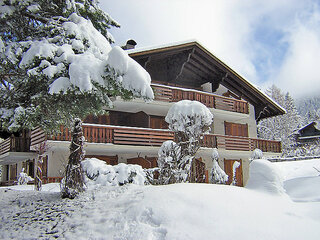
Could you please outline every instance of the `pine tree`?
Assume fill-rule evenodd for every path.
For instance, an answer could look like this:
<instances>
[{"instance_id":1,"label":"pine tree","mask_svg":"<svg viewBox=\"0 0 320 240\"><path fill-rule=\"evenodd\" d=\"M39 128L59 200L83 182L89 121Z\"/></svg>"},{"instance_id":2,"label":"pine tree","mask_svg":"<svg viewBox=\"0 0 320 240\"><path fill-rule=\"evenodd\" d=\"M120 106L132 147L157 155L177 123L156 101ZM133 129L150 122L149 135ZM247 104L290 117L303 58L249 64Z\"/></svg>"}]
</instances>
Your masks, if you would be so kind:
<instances>
[{"instance_id":1,"label":"pine tree","mask_svg":"<svg viewBox=\"0 0 320 240\"><path fill-rule=\"evenodd\" d=\"M46 131L58 129L60 125L69 126L75 117L82 118L89 114L104 114L103 106L112 107L111 96L120 96L126 100L135 97L153 98L149 75L119 47L111 48L110 43L114 40L107 30L111 27L119 27L118 23L100 9L96 0L29 0L25 1L11 0L3 0L0 5L0 129L13 132L22 129L31 129L39 125ZM136 81L140 81L141 84L135 84L129 79L128 68Z\"/></svg>"},{"instance_id":2,"label":"pine tree","mask_svg":"<svg viewBox=\"0 0 320 240\"><path fill-rule=\"evenodd\" d=\"M274 100L286 110L286 114L279 116L268 118L260 121L258 125L258 135L260 138L272 140L281 140L282 147L282 151L283 155L290 155L295 147L295 143L291 137L292 133L303 124L303 118L299 114L297 110L293 99L289 93L284 94L280 89L274 85L265 92Z\"/></svg>"}]
</instances>

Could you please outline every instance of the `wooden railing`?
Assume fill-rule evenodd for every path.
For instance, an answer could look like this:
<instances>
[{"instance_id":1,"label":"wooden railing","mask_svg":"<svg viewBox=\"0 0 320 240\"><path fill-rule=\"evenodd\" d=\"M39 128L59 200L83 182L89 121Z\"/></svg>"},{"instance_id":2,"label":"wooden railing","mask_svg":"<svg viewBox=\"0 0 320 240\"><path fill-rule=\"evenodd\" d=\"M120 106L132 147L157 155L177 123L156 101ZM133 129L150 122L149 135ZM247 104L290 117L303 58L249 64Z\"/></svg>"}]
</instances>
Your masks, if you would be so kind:
<instances>
[{"instance_id":1,"label":"wooden railing","mask_svg":"<svg viewBox=\"0 0 320 240\"><path fill-rule=\"evenodd\" d=\"M122 145L159 146L166 140L174 140L174 133L167 130L160 130L144 128L124 127L105 125L83 124L83 130L86 141L92 143L109 143ZM228 150L247 151L251 151L258 148L265 152L281 152L281 143L278 141L274 141L242 137L211 134L206 134L201 141L201 147L215 148L214 147ZM61 128L62 132L58 135L47 137L51 140L66 141L71 141L71 135L67 128Z\"/></svg>"},{"instance_id":2,"label":"wooden railing","mask_svg":"<svg viewBox=\"0 0 320 240\"><path fill-rule=\"evenodd\" d=\"M42 181L44 184L51 183L60 183L63 177L43 177Z\"/></svg>"},{"instance_id":3,"label":"wooden railing","mask_svg":"<svg viewBox=\"0 0 320 240\"><path fill-rule=\"evenodd\" d=\"M124 145L132 145L155 146L161 146L162 143L167 140L174 140L174 133L170 131L164 130L159 130L143 128L124 127L120 127L107 125L103 125L83 124L83 128L84 136L87 142L96 143L110 143ZM71 141L71 135L68 129L61 127L61 134L56 134L58 135L47 137L51 140L66 141Z\"/></svg>"},{"instance_id":4,"label":"wooden railing","mask_svg":"<svg viewBox=\"0 0 320 240\"><path fill-rule=\"evenodd\" d=\"M258 148L264 152L271 152L280 153L281 151L281 143L280 141L276 141L259 139L243 137L231 136L220 135L216 135L217 139L217 148L223 148L227 150L249 151L253 151L254 149Z\"/></svg>"},{"instance_id":5,"label":"wooden railing","mask_svg":"<svg viewBox=\"0 0 320 240\"><path fill-rule=\"evenodd\" d=\"M4 154L8 152L29 152L30 150L30 138L18 137L11 136L0 143L0 155Z\"/></svg>"},{"instance_id":6,"label":"wooden railing","mask_svg":"<svg viewBox=\"0 0 320 240\"><path fill-rule=\"evenodd\" d=\"M197 90L185 89L176 87L164 86L166 85L151 84L155 95L155 100L169 102L177 102L181 100L195 100L200 102L210 108L214 108L222 110L242 113L249 114L248 105L246 101L230 98L209 93L203 92Z\"/></svg>"},{"instance_id":7,"label":"wooden railing","mask_svg":"<svg viewBox=\"0 0 320 240\"><path fill-rule=\"evenodd\" d=\"M174 140L174 133L167 130L160 130L144 128L124 127L105 125L83 124L83 130L86 141L90 143L109 143L122 145L145 146L161 146L164 141L169 140ZM251 151L257 148L261 149L264 152L273 152L277 153L281 152L281 143L278 141L267 140L251 138L211 134L206 134L201 141L201 146L204 147L230 150L245 151ZM27 139L18 137L10 137L0 143L0 155L9 152L30 152L30 140L28 137ZM51 136L44 137L40 130L38 132L40 133L33 135L38 138L35 140L31 139L31 143L39 143L40 139L45 140L45 139L59 141L71 141L71 135L68 128L61 127L61 133Z\"/></svg>"}]
</instances>

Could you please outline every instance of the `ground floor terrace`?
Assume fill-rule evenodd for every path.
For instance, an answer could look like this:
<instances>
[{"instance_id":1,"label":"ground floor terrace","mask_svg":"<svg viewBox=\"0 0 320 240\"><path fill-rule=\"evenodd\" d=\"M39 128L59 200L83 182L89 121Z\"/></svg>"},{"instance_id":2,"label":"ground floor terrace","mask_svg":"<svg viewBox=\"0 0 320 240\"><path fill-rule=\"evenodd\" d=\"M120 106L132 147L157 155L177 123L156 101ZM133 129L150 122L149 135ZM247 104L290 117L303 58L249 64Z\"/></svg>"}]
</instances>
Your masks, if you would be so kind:
<instances>
[{"instance_id":1,"label":"ground floor terrace","mask_svg":"<svg viewBox=\"0 0 320 240\"><path fill-rule=\"evenodd\" d=\"M158 150L162 143L167 140L175 140L174 133L168 130L118 126L110 125L88 124L83 124L83 131L86 141L85 145L86 157L95 157L105 161L109 164L115 165L119 163L138 164L145 168L153 168L157 167L157 156ZM0 143L0 164L3 165L2 185L14 184L23 167L29 176L34 176L35 166L35 160L38 156L39 146L40 143L46 142L46 151L42 166L42 174L44 182L57 182L61 180L68 157L71 137L70 131L62 126L60 134L50 136L46 135L39 129L32 131L29 138L15 137L13 136ZM249 160L252 151L256 148L261 149L265 155L274 156L281 152L281 144L277 141L271 141L253 138L213 134L206 134L201 141L201 147L197 154L197 165L193 166L205 176L204 181L209 182L209 174L212 167L212 162L211 158L212 148L217 148L220 156L219 164L228 174L231 182L233 171L232 166L235 161L239 161L240 167L236 170L237 183L240 187L245 184L249 176Z\"/></svg>"}]
</instances>

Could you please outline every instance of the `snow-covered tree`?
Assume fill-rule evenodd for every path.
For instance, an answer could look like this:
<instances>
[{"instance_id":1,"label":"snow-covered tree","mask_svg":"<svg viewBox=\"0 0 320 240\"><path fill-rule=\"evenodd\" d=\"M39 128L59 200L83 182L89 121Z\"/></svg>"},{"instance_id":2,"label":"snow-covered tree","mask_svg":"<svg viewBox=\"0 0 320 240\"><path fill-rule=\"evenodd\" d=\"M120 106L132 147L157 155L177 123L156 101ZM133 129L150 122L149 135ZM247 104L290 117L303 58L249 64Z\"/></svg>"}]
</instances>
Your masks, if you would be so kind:
<instances>
[{"instance_id":1,"label":"snow-covered tree","mask_svg":"<svg viewBox=\"0 0 320 240\"><path fill-rule=\"evenodd\" d=\"M82 118L89 114L97 114L104 113L103 106L112 107L111 97L120 96L125 99L130 99L134 97L153 98L153 94L150 84L150 76L140 65L133 60L119 47L111 47L112 38L107 28L120 26L111 17L100 9L97 0L62 0L58 1L40 0L0 0L0 128L9 131L17 131L21 129L31 129L39 125L45 130L56 129L62 124L70 127L72 120L76 117Z\"/></svg>"},{"instance_id":2,"label":"snow-covered tree","mask_svg":"<svg viewBox=\"0 0 320 240\"><path fill-rule=\"evenodd\" d=\"M197 101L183 100L174 104L169 110L166 116L165 120L169 125L169 129L175 132L177 143L181 149L180 159L178 163L178 167L181 171L182 176L185 182L190 178L190 169L191 163L196 153L200 147L200 141L204 134L210 130L210 126L213 120L213 116L209 109L204 105Z\"/></svg>"},{"instance_id":3,"label":"snow-covered tree","mask_svg":"<svg viewBox=\"0 0 320 240\"><path fill-rule=\"evenodd\" d=\"M20 185L24 185L28 183L29 181L33 181L34 179L32 177L28 176L28 174L23 171L26 169L22 168L21 173L20 171L17 181L19 186Z\"/></svg>"},{"instance_id":4,"label":"snow-covered tree","mask_svg":"<svg viewBox=\"0 0 320 240\"><path fill-rule=\"evenodd\" d=\"M74 126L72 130L72 138L70 146L70 151L69 160L66 168L65 175L61 183L61 196L64 198L68 198L72 199L76 197L79 193L85 190L85 187L83 171L81 163L84 159L85 153L83 147L85 139L84 138L82 128L82 121L79 119L75 119Z\"/></svg>"},{"instance_id":5,"label":"snow-covered tree","mask_svg":"<svg viewBox=\"0 0 320 240\"><path fill-rule=\"evenodd\" d=\"M211 170L210 177L212 183L215 184L225 184L228 180L228 176L221 168L218 163L219 156L218 151L216 148L213 148L212 155L213 166Z\"/></svg>"},{"instance_id":6,"label":"snow-covered tree","mask_svg":"<svg viewBox=\"0 0 320 240\"><path fill-rule=\"evenodd\" d=\"M281 140L282 147L282 151L283 155L289 155L292 151L294 147L293 139L289 137L293 132L295 130L302 125L303 120L301 116L297 112L293 98L291 97L289 93L284 94L280 89L274 85L265 92L281 106L285 109L287 113L283 115L273 117L261 120L257 126L258 130L258 135L260 138L272 140Z\"/></svg>"},{"instance_id":7,"label":"snow-covered tree","mask_svg":"<svg viewBox=\"0 0 320 240\"><path fill-rule=\"evenodd\" d=\"M180 146L175 143L175 142L169 140L164 142L163 143L158 152L158 166L160 169L158 180L158 183L161 185L170 184L178 182L179 182L183 179L179 179L179 175L180 176L178 167L180 160Z\"/></svg>"},{"instance_id":8,"label":"snow-covered tree","mask_svg":"<svg viewBox=\"0 0 320 240\"><path fill-rule=\"evenodd\" d=\"M299 112L300 115L304 117L304 125L308 124L314 121L318 123L318 127L320 124L320 97L311 97L307 98L299 99L297 102L297 108Z\"/></svg>"}]
</instances>

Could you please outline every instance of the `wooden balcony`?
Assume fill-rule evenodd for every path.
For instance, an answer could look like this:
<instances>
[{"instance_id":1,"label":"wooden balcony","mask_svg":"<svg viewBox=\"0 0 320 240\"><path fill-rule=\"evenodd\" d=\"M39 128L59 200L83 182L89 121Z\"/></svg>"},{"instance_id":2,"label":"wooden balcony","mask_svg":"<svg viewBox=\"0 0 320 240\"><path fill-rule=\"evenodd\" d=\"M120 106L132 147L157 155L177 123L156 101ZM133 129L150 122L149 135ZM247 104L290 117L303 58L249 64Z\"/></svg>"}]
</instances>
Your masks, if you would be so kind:
<instances>
[{"instance_id":1,"label":"wooden balcony","mask_svg":"<svg viewBox=\"0 0 320 240\"><path fill-rule=\"evenodd\" d=\"M83 124L83 130L86 141L90 143L107 143L123 145L146 146L161 146L164 141L169 140L174 140L174 133L168 130L161 130L144 128L124 127L105 125ZM281 143L277 141L273 141L251 138L230 136L211 134L206 134L201 143L202 147L213 148L242 151L252 151L256 148L260 149L264 152L273 152L277 153L281 152ZM71 135L68 129L61 127L61 134L47 137L49 140L66 141L71 141Z\"/></svg>"},{"instance_id":2,"label":"wooden balcony","mask_svg":"<svg viewBox=\"0 0 320 240\"><path fill-rule=\"evenodd\" d=\"M0 143L0 155L10 152L29 152L30 150L30 138L20 137L11 136Z\"/></svg>"},{"instance_id":3,"label":"wooden balcony","mask_svg":"<svg viewBox=\"0 0 320 240\"><path fill-rule=\"evenodd\" d=\"M169 102L177 102L181 100L194 100L198 101L202 103L209 108L213 108L228 111L242 113L247 114L249 113L248 104L246 101L230 98L196 90L173 87L162 85L156 84L152 84L153 91L155 96L154 100Z\"/></svg>"},{"instance_id":4,"label":"wooden balcony","mask_svg":"<svg viewBox=\"0 0 320 240\"><path fill-rule=\"evenodd\" d=\"M129 145L152 146L161 146L164 141L169 140L174 140L174 133L170 131L166 130L159 130L144 128L124 127L105 125L83 124L83 128L84 136L87 142L92 143L110 143L124 145ZM47 138L51 140L66 141L71 141L71 135L68 129L61 127L61 134L55 135Z\"/></svg>"}]
</instances>

